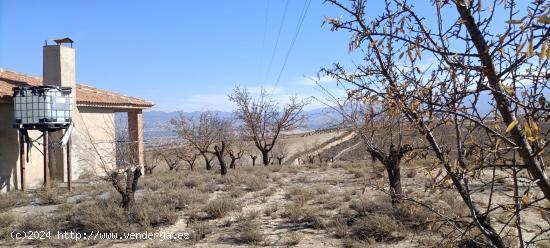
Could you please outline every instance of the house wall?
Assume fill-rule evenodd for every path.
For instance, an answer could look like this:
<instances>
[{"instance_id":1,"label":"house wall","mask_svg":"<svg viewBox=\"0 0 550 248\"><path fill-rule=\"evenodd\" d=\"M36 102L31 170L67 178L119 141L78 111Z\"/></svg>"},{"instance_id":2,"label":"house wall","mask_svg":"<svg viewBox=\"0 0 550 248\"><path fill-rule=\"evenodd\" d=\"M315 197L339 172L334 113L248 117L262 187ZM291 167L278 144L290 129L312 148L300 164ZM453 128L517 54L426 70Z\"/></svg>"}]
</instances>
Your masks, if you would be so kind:
<instances>
[{"instance_id":1,"label":"house wall","mask_svg":"<svg viewBox=\"0 0 550 248\"><path fill-rule=\"evenodd\" d=\"M73 146L72 160L73 166L73 178L75 179L81 176L92 176L103 175L105 168L114 168L116 161L115 126L115 112L111 109L101 108L79 107L79 113L73 119L75 126L75 131L72 138Z\"/></svg>"},{"instance_id":2,"label":"house wall","mask_svg":"<svg viewBox=\"0 0 550 248\"><path fill-rule=\"evenodd\" d=\"M18 131L12 127L13 123L13 105L9 104L0 104L0 188L0 192L4 191L8 191L21 188L20 187L19 145ZM26 163L26 179L26 185L41 185L43 181L43 165L42 146L37 143L33 144L37 147L33 147L29 156L29 163ZM32 140L38 139L40 137L41 133L37 131L29 131L29 135ZM37 140L37 141L41 143L42 139Z\"/></svg>"},{"instance_id":3,"label":"house wall","mask_svg":"<svg viewBox=\"0 0 550 248\"><path fill-rule=\"evenodd\" d=\"M94 176L104 173L102 167L109 166L113 167L116 163L115 158L115 115L113 109L80 107L73 119L75 126L72 136L72 175L73 181L83 175ZM0 192L20 189L19 146L18 131L12 127L13 121L13 104L0 104ZM43 165L42 146L36 143L36 147L32 147L28 163L26 163L25 179L27 188L31 189L40 187L43 183ZM51 176L54 181L66 181L66 149L50 148L51 158L50 168ZM38 131L29 131L29 135L33 140L38 138L42 133ZM50 134L51 140L57 140L63 135L59 132ZM41 137L38 142L42 143Z\"/></svg>"}]
</instances>

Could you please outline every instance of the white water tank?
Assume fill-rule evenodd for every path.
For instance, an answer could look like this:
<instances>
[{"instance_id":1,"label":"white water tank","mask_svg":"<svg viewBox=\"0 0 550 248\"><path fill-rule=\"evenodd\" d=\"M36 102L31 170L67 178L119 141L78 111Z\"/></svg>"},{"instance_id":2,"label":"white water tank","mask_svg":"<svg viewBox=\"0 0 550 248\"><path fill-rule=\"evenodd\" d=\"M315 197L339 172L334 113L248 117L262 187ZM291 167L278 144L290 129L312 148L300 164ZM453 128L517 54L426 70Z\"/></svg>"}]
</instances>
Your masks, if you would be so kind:
<instances>
[{"instance_id":1,"label":"white water tank","mask_svg":"<svg viewBox=\"0 0 550 248\"><path fill-rule=\"evenodd\" d=\"M45 86L35 86L33 87L17 87L13 88L13 92L15 119L15 124L20 125L47 126L52 124L59 125L63 125L71 123L72 119L72 106L73 102L71 96L71 87Z\"/></svg>"}]
</instances>

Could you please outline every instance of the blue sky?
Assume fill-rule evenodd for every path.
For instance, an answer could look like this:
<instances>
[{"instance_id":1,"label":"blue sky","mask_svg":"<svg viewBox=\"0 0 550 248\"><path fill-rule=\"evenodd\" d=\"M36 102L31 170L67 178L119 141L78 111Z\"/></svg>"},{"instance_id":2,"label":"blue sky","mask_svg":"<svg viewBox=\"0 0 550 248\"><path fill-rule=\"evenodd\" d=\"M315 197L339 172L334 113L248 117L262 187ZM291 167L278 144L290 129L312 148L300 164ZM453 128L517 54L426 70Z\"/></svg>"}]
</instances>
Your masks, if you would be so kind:
<instances>
[{"instance_id":1,"label":"blue sky","mask_svg":"<svg viewBox=\"0 0 550 248\"><path fill-rule=\"evenodd\" d=\"M155 110L169 111L180 110L189 111L210 109L230 111L233 107L228 103L227 96L236 84L256 91L262 86L272 90L293 36L305 0L289 0L287 13L269 74L268 65L273 53L286 0L196 1L28 1L0 0L0 67L37 76L42 75L42 46L45 39L68 36L74 40L77 51L77 81L128 95L137 96L156 102ZM290 95L306 97L317 94L318 90L306 77L315 75L322 66L327 66L334 62L350 63L352 59L347 51L348 33L333 32L321 26L324 16L341 16L341 12L333 6L322 4L322 0L312 0L309 10L279 83L273 92L276 96L285 98Z\"/></svg>"},{"instance_id":2,"label":"blue sky","mask_svg":"<svg viewBox=\"0 0 550 248\"><path fill-rule=\"evenodd\" d=\"M98 87L151 100L157 105L152 110L173 111L219 110L230 111L234 108L226 97L237 84L257 93L262 86L273 92L276 97L286 99L290 96L308 97L321 95L319 89L308 77L315 76L321 67L339 62L348 68L361 62L361 52L348 53L349 32L331 32L327 26L321 26L324 17L341 17L344 12L319 0L312 0L300 32L276 88L274 86L296 29L300 13L307 0L239 0L225 1L219 0L183 1L109 1L105 0L85 1L54 1L0 0L0 67L38 76L42 74L42 46L47 38L70 37L74 40L77 51L77 81ZM415 1L415 9L428 25L435 23L433 8L429 1ZM383 1L369 1L367 5L367 16L374 17L380 13ZM505 27L504 16L498 10L492 28L501 29ZM456 9L448 8L444 15L451 24L456 21ZM334 80L325 77L322 82L334 92L338 92ZM426 66L438 62L429 57L423 57ZM287 1L288 6L282 27L281 22ZM520 4L519 11L525 11L526 1ZM319 107L323 104L314 102L309 108Z\"/></svg>"}]
</instances>

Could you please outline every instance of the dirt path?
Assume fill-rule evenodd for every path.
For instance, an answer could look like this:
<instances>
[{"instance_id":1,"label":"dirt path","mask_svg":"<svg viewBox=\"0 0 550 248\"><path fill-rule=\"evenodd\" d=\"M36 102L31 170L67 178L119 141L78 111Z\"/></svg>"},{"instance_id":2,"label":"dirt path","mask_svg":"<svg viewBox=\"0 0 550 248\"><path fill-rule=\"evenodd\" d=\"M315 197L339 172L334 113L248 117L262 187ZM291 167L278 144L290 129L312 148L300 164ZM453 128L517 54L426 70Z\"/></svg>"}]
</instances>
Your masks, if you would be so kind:
<instances>
[{"instance_id":1,"label":"dirt path","mask_svg":"<svg viewBox=\"0 0 550 248\"><path fill-rule=\"evenodd\" d=\"M358 146L362 144L362 141L361 141L357 143L352 146L348 147L341 151L336 155L335 155L333 159L336 160L342 155L346 153L347 152L351 151L357 147Z\"/></svg>"},{"instance_id":2,"label":"dirt path","mask_svg":"<svg viewBox=\"0 0 550 248\"><path fill-rule=\"evenodd\" d=\"M301 157L306 157L309 155L313 155L321 153L325 150L330 149L330 148L347 141L351 139L356 135L355 132L350 132L345 135L344 135L333 141L319 146L312 149L305 153L301 154L294 155L290 162L288 163L295 165L299 165L298 162L298 158Z\"/></svg>"}]
</instances>

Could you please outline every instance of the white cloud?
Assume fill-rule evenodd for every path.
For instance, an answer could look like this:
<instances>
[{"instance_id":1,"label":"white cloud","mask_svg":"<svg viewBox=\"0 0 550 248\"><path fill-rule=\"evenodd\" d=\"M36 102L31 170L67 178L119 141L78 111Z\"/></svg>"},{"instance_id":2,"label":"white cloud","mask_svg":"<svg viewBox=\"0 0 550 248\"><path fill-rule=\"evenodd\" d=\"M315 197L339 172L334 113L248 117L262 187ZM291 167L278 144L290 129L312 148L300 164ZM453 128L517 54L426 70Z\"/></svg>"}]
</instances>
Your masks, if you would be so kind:
<instances>
[{"instance_id":1,"label":"white cloud","mask_svg":"<svg viewBox=\"0 0 550 248\"><path fill-rule=\"evenodd\" d=\"M315 84L315 80L337 97L344 96L346 92L336 86L336 79L326 76L320 78L303 76L287 82L278 84L275 88L274 85L267 85L263 86L266 91L283 105L289 102L289 97L296 97L299 99L311 99L309 105L305 107L308 110L322 107L326 107L323 103L313 99L313 97L321 100L325 100L326 96L324 96L319 86ZM159 101L159 105L155 107L156 110L173 111L179 110L187 112L196 111L214 110L223 111L232 111L236 108L235 104L228 99L228 95L232 92L228 89L224 95L218 92L211 94L198 94L174 100L176 101L165 99L167 102ZM262 86L243 86L255 97L261 92Z\"/></svg>"}]
</instances>

